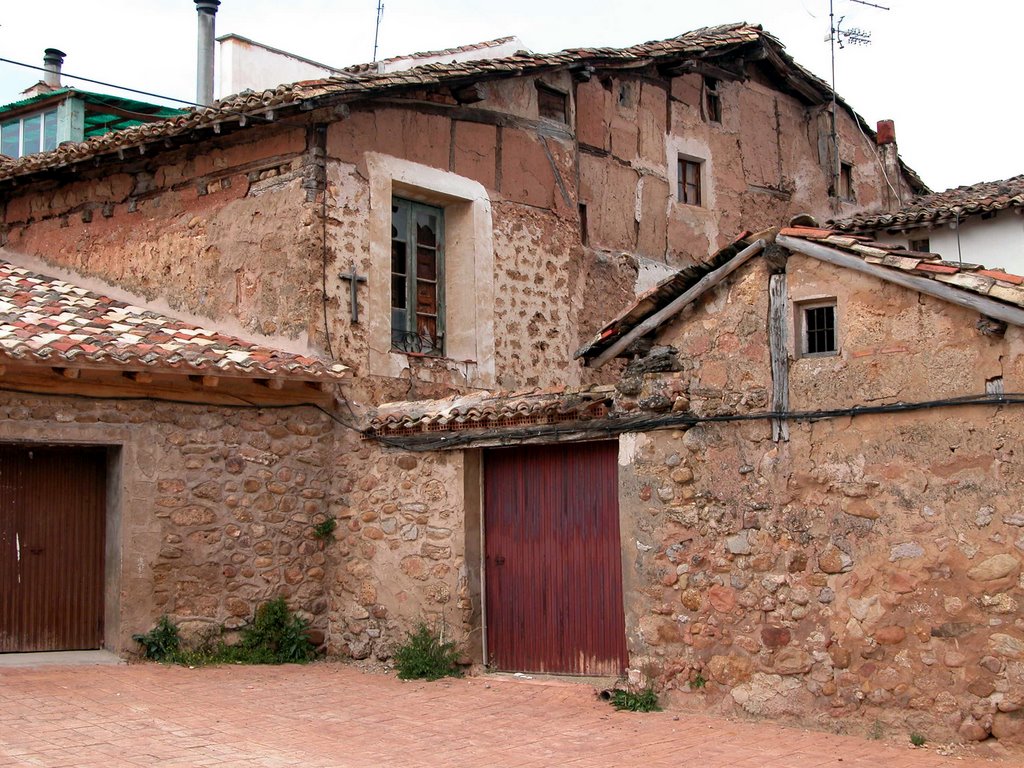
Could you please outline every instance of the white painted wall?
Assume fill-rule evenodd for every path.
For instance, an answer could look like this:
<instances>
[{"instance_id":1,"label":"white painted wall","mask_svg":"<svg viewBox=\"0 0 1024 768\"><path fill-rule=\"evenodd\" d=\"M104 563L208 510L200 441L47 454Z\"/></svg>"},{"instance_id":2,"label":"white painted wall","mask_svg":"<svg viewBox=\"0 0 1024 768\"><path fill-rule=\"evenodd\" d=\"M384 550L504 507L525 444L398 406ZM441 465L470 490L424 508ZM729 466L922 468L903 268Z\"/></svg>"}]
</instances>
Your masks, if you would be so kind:
<instances>
[{"instance_id":1,"label":"white painted wall","mask_svg":"<svg viewBox=\"0 0 1024 768\"><path fill-rule=\"evenodd\" d=\"M507 41L497 44L466 51L444 53L433 56L425 56L414 54L381 63L381 71L386 72L400 71L414 67L437 63L449 63L508 57L526 48L518 37L513 37Z\"/></svg>"},{"instance_id":2,"label":"white painted wall","mask_svg":"<svg viewBox=\"0 0 1024 768\"><path fill-rule=\"evenodd\" d=\"M1024 275L1024 216L1011 209L999 212L991 219L981 219L978 215L959 222L959 250L957 239L957 228L955 223L945 224L932 228L922 228L899 234L875 233L875 237L879 242L899 244L908 246L910 239L929 239L931 252L940 254L944 260L978 264L993 268L998 268L1017 275Z\"/></svg>"},{"instance_id":3,"label":"white painted wall","mask_svg":"<svg viewBox=\"0 0 1024 768\"><path fill-rule=\"evenodd\" d=\"M232 34L218 38L219 78L217 92L219 99L248 89L259 91L276 88L279 84L322 78L341 73L335 68Z\"/></svg>"}]
</instances>

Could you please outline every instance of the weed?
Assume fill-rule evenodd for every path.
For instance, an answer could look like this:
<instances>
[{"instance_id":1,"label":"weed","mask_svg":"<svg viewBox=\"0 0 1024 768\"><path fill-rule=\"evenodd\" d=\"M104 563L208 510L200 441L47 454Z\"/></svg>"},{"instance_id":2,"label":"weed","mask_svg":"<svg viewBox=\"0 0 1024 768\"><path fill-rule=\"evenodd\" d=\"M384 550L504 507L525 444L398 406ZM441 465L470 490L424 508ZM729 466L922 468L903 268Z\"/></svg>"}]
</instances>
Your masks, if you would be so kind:
<instances>
[{"instance_id":1,"label":"weed","mask_svg":"<svg viewBox=\"0 0 1024 768\"><path fill-rule=\"evenodd\" d=\"M316 524L313 528L314 537L320 540L326 541L330 539L337 526L337 522L335 518L331 516Z\"/></svg>"},{"instance_id":2,"label":"weed","mask_svg":"<svg viewBox=\"0 0 1024 768\"><path fill-rule=\"evenodd\" d=\"M910 736L910 740L913 746L918 747L923 746L926 742L926 738L921 734L917 732L911 732Z\"/></svg>"},{"instance_id":3,"label":"weed","mask_svg":"<svg viewBox=\"0 0 1024 768\"><path fill-rule=\"evenodd\" d=\"M884 734L883 726L880 720L876 719L873 723L867 737L872 740L880 740Z\"/></svg>"},{"instance_id":4,"label":"weed","mask_svg":"<svg viewBox=\"0 0 1024 768\"><path fill-rule=\"evenodd\" d=\"M428 628L425 624L421 623L416 631L408 633L407 642L396 650L394 659L399 679L418 679L435 680L448 676L459 676L461 673L457 665L458 654L454 642L446 641Z\"/></svg>"},{"instance_id":5,"label":"weed","mask_svg":"<svg viewBox=\"0 0 1024 768\"><path fill-rule=\"evenodd\" d=\"M611 701L616 710L624 710L636 712L648 712L661 710L656 692L649 686L639 691L625 690L616 690L612 692Z\"/></svg>"},{"instance_id":6,"label":"weed","mask_svg":"<svg viewBox=\"0 0 1024 768\"><path fill-rule=\"evenodd\" d=\"M282 597L261 605L257 610L252 624L243 631L240 644L230 646L219 637L210 636L196 649L181 648L177 627L166 616L162 617L153 630L145 634L132 637L143 646L144 658L195 667L216 664L232 663L241 664L274 664L307 662L315 657L316 650L308 636L308 623L290 611Z\"/></svg>"},{"instance_id":7,"label":"weed","mask_svg":"<svg viewBox=\"0 0 1024 768\"><path fill-rule=\"evenodd\" d=\"M704 678L702 674L698 673L693 680L692 679L689 683L690 688L696 690L702 689L706 686L707 682L706 678Z\"/></svg>"},{"instance_id":8,"label":"weed","mask_svg":"<svg viewBox=\"0 0 1024 768\"><path fill-rule=\"evenodd\" d=\"M172 660L174 655L180 651L180 640L178 628L165 614L158 621L155 627L146 634L133 634L132 639L142 645L144 658L157 661Z\"/></svg>"}]
</instances>

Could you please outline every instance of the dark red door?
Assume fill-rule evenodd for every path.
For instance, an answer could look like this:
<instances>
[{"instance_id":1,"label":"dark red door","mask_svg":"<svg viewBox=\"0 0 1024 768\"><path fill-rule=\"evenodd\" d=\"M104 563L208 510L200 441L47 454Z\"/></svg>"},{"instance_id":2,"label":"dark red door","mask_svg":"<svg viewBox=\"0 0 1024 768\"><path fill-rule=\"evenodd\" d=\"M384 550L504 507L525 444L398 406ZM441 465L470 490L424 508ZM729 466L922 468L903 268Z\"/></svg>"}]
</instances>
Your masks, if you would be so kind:
<instances>
[{"instance_id":1,"label":"dark red door","mask_svg":"<svg viewBox=\"0 0 1024 768\"><path fill-rule=\"evenodd\" d=\"M101 648L103 638L103 619L106 452L102 449L11 446L0 446L0 653Z\"/></svg>"},{"instance_id":2,"label":"dark red door","mask_svg":"<svg viewBox=\"0 0 1024 768\"><path fill-rule=\"evenodd\" d=\"M491 450L485 456L485 555L488 662L495 669L583 675L619 675L629 661L625 644L618 509L616 443L583 443L552 446L535 446Z\"/></svg>"}]
</instances>

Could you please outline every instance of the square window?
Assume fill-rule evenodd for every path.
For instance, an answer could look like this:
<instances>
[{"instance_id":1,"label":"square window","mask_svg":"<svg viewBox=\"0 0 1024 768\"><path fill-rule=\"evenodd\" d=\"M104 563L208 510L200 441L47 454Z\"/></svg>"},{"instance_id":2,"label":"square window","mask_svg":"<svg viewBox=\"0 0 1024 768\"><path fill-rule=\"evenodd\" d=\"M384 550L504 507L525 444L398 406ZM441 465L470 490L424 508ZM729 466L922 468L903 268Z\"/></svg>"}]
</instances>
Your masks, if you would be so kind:
<instances>
[{"instance_id":1,"label":"square window","mask_svg":"<svg viewBox=\"0 0 1024 768\"><path fill-rule=\"evenodd\" d=\"M801 352L803 356L822 356L838 354L836 316L836 304L834 300L824 302L816 302L812 304L804 304L799 306L800 314L798 326L801 330Z\"/></svg>"},{"instance_id":2,"label":"square window","mask_svg":"<svg viewBox=\"0 0 1024 768\"><path fill-rule=\"evenodd\" d=\"M909 240L909 250L911 251L925 253L930 253L930 238L922 238L920 239L913 239Z\"/></svg>"},{"instance_id":3,"label":"square window","mask_svg":"<svg viewBox=\"0 0 1024 768\"><path fill-rule=\"evenodd\" d=\"M678 161L678 201L688 205L702 206L702 162L691 158L680 157Z\"/></svg>"},{"instance_id":4,"label":"square window","mask_svg":"<svg viewBox=\"0 0 1024 768\"><path fill-rule=\"evenodd\" d=\"M413 354L444 355L444 211L439 208L395 197L392 202L391 279L391 313L392 345L394 349Z\"/></svg>"},{"instance_id":5,"label":"square window","mask_svg":"<svg viewBox=\"0 0 1024 768\"><path fill-rule=\"evenodd\" d=\"M537 82L539 117L548 119L568 124L567 109L568 96L563 92Z\"/></svg>"}]
</instances>

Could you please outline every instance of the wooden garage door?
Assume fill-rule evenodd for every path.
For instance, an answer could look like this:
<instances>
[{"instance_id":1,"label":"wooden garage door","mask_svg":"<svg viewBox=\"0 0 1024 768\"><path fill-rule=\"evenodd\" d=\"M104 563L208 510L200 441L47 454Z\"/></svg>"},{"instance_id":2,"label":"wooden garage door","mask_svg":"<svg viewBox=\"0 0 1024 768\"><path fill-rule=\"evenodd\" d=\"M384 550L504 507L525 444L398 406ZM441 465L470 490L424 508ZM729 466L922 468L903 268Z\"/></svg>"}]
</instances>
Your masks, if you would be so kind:
<instances>
[{"instance_id":1,"label":"wooden garage door","mask_svg":"<svg viewBox=\"0 0 1024 768\"><path fill-rule=\"evenodd\" d=\"M96 649L103 644L103 613L106 455L104 449L0 446L0 652Z\"/></svg>"},{"instance_id":2,"label":"wooden garage door","mask_svg":"<svg viewBox=\"0 0 1024 768\"><path fill-rule=\"evenodd\" d=\"M617 489L617 445L613 443L589 443L559 446L536 446L488 451L484 465L485 521L485 555L488 661L495 669L585 675L619 675L626 665Z\"/></svg>"}]
</instances>

